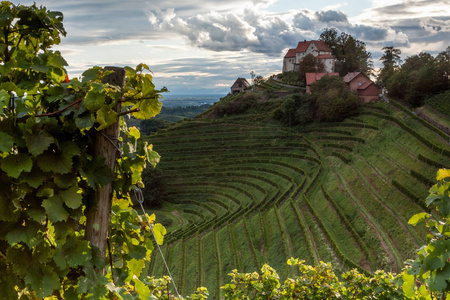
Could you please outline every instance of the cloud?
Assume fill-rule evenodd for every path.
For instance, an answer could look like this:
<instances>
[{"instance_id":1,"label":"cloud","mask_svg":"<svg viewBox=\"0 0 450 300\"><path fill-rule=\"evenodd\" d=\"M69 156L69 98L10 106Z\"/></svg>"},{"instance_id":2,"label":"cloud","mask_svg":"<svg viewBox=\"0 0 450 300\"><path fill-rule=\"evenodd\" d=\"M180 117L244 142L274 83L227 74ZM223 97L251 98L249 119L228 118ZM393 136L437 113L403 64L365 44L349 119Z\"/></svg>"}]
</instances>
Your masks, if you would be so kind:
<instances>
[{"instance_id":1,"label":"cloud","mask_svg":"<svg viewBox=\"0 0 450 300\"><path fill-rule=\"evenodd\" d=\"M450 19L446 20L441 20L430 17L426 17L428 18L423 18L420 22L420 26L428 32L435 34L441 32L450 32Z\"/></svg>"}]
</instances>

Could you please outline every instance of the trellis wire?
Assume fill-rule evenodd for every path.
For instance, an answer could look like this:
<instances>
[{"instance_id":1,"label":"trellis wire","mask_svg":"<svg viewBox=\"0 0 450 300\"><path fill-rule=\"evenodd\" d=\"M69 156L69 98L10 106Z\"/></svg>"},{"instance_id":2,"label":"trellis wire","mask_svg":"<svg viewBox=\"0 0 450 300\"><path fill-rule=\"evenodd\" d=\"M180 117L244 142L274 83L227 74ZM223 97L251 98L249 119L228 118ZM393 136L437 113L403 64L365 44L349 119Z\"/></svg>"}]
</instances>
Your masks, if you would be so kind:
<instances>
[{"instance_id":1,"label":"trellis wire","mask_svg":"<svg viewBox=\"0 0 450 300\"><path fill-rule=\"evenodd\" d=\"M164 256L160 247L157 241L151 224L147 217L145 210L143 206L144 197L143 196L142 191L138 184L136 184L136 188L134 191L136 199L140 205L151 232L155 240L158 249L168 273L169 277L170 277L174 287L176 293L179 299L180 298L181 298L179 293L178 292L175 282L172 276Z\"/></svg>"}]
</instances>

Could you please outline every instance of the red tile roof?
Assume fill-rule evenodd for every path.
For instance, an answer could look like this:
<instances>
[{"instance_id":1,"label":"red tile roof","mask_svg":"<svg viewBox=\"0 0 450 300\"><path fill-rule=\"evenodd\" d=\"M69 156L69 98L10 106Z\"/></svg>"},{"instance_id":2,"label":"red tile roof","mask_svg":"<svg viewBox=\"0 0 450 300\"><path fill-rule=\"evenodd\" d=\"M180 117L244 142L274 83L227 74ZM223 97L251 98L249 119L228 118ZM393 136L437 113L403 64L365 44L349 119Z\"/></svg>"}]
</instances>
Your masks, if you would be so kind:
<instances>
[{"instance_id":1,"label":"red tile roof","mask_svg":"<svg viewBox=\"0 0 450 300\"><path fill-rule=\"evenodd\" d=\"M368 88L369 86L373 84L374 85L377 87L379 86L372 81L367 81L357 88L357 90L364 90Z\"/></svg>"},{"instance_id":2,"label":"red tile roof","mask_svg":"<svg viewBox=\"0 0 450 300\"><path fill-rule=\"evenodd\" d=\"M331 50L328 46L324 41L312 41L316 46L319 51L331 52Z\"/></svg>"},{"instance_id":3,"label":"red tile roof","mask_svg":"<svg viewBox=\"0 0 450 300\"><path fill-rule=\"evenodd\" d=\"M311 42L312 41L306 41L306 40L302 42L299 42L296 49L295 48L295 52L306 52L306 51L309 46Z\"/></svg>"},{"instance_id":4,"label":"red tile roof","mask_svg":"<svg viewBox=\"0 0 450 300\"><path fill-rule=\"evenodd\" d=\"M352 81L355 77L359 75L362 72L349 72L348 74L344 76L343 81L344 79L344 82L348 83Z\"/></svg>"},{"instance_id":5,"label":"red tile roof","mask_svg":"<svg viewBox=\"0 0 450 300\"><path fill-rule=\"evenodd\" d=\"M291 58L296 56L296 49L289 49L286 55L285 54L285 58Z\"/></svg>"},{"instance_id":6,"label":"red tile roof","mask_svg":"<svg viewBox=\"0 0 450 300\"><path fill-rule=\"evenodd\" d=\"M306 85L309 86L321 79L322 77L327 75L330 76L339 76L339 73L306 73Z\"/></svg>"}]
</instances>

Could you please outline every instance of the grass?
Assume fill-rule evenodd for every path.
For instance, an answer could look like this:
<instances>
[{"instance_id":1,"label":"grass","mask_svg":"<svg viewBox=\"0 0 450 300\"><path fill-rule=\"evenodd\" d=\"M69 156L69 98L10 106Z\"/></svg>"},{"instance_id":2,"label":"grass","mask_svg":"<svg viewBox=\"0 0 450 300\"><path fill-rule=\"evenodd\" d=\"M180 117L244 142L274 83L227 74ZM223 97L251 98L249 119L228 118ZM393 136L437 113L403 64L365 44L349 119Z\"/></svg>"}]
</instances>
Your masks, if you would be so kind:
<instances>
[{"instance_id":1,"label":"grass","mask_svg":"<svg viewBox=\"0 0 450 300\"><path fill-rule=\"evenodd\" d=\"M407 221L414 214L424 210L392 184L393 179L422 200L427 196L429 187L425 182L434 181L436 166L418 159L420 155L444 166L450 165L450 158L429 147L420 137L441 148L448 148L448 143L407 113L388 104L377 104L363 108L363 114L340 123L311 125L288 129L277 125L251 121L255 116L230 117L214 120L197 119L178 123L146 138L162 156L159 167L166 188L161 209L155 211L157 218L167 219L169 233L163 250L169 259L171 268L178 278L183 294L190 294L199 284L208 286L212 298L220 297L219 287L228 281L227 274L236 268L241 272L257 271L263 263L269 263L283 278L297 271L286 267L286 260L292 256L304 259L311 264L317 264L320 260L333 263L335 270L339 273L349 268L347 261L352 261L360 268L370 272L379 269L399 271L404 262L424 241L425 233L423 229L410 226ZM154 252L150 266L150 275L161 276L164 272L161 259ZM415 131L416 135L410 133L389 118L393 117ZM422 179L412 175L411 170L421 175ZM324 196L325 190L331 200Z\"/></svg>"}]
</instances>

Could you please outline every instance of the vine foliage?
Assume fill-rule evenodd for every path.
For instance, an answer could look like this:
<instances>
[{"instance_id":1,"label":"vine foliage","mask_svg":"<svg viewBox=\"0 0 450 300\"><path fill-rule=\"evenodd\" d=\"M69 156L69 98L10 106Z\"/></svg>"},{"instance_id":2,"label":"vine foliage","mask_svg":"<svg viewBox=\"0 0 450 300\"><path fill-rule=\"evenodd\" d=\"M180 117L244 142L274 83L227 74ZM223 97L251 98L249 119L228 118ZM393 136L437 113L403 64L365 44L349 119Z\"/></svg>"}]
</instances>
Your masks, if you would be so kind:
<instances>
[{"instance_id":1,"label":"vine foliage","mask_svg":"<svg viewBox=\"0 0 450 300\"><path fill-rule=\"evenodd\" d=\"M130 195L136 183L141 181L141 173L147 162L154 166L159 160L158 154L152 150L152 146L139 142L140 134L136 127L128 128L122 118L129 114L138 119L151 118L160 111L161 90L157 90L152 82L152 75L147 65L141 64L135 68L125 67L126 79L123 87L105 83L104 78L112 72L98 66L87 70L80 77L69 80L65 70L67 64L60 52L51 50L65 34L62 13L50 11L43 7L18 5L5 1L0 4L0 288L5 299L104 299L147 299L152 292L145 272L153 246L149 231L140 215L133 209ZM99 250L86 239L86 221L90 210L95 204L95 190L112 183L112 215L109 231L107 256L99 255ZM105 165L105 159L94 152L96 140L103 129L120 122L121 135L116 139L105 136L117 147L118 159L113 169ZM158 243L162 243L165 230L162 225L154 223L153 227Z\"/></svg>"}]
</instances>

